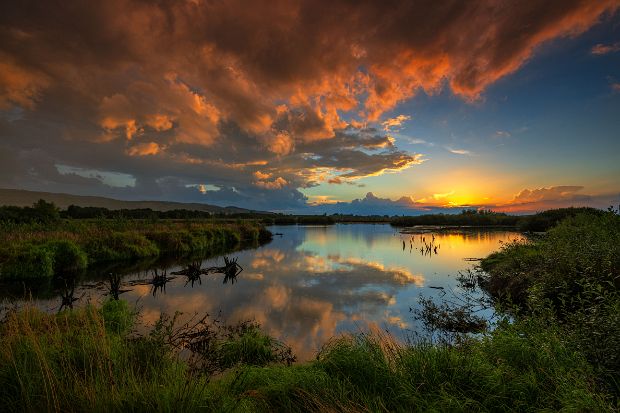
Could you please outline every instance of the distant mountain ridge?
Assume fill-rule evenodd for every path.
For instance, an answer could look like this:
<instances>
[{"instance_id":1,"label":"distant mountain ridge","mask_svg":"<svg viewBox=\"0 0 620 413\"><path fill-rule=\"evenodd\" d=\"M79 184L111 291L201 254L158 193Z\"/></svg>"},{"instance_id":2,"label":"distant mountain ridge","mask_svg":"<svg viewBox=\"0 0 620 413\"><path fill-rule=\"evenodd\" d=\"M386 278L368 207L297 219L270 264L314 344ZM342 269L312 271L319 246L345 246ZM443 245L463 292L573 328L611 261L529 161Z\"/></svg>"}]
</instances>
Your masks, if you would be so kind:
<instances>
[{"instance_id":1,"label":"distant mountain ridge","mask_svg":"<svg viewBox=\"0 0 620 413\"><path fill-rule=\"evenodd\" d=\"M64 209L71 205L75 205L83 207L103 207L111 210L126 209L138 209L149 208L156 211L167 211L176 209L180 209L202 211L213 213L222 213L226 214L259 212L268 213L263 211L256 211L232 206L222 207L208 204L196 203L189 203L165 201L128 201L96 196L89 196L33 191L14 189L4 189L0 188L0 206L4 205L21 206L19 207L30 206L40 199L51 202Z\"/></svg>"}]
</instances>

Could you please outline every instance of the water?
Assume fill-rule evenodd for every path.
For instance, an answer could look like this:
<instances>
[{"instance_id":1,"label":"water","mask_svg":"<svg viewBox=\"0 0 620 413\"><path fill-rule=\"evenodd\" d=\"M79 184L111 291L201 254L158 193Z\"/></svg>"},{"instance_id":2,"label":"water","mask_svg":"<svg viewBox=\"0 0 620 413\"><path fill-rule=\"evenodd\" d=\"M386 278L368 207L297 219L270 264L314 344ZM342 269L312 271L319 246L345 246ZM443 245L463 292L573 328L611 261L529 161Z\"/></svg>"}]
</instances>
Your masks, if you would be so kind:
<instances>
[{"instance_id":1,"label":"water","mask_svg":"<svg viewBox=\"0 0 620 413\"><path fill-rule=\"evenodd\" d=\"M386 224L340 224L331 226L273 226L268 229L277 234L271 242L259 248L232 253L244 269L233 283L223 283L223 274L202 275L201 283L187 284L184 275L166 283L165 291L158 291L154 296L152 285L130 285L140 280L150 280L150 272L131 271L123 277L123 287L130 290L120 297L139 306L142 324L149 325L156 321L162 312L170 314L180 311L188 315L196 313L220 314L228 322L251 319L258 321L266 332L288 343L301 360L312 358L326 340L340 333L379 327L399 337L420 328L409 309L417 307L420 295L441 300L443 292L457 288L456 275L473 264L463 259L484 257L501 246L501 242L520 237L519 233L500 231L457 230L418 234L403 234ZM107 284L87 277L75 290L76 304L102 300ZM38 305L50 311L58 309L61 299L57 294L35 298ZM223 266L222 256L202 261L203 267ZM168 262L168 274L183 268L179 263ZM433 242L435 249L420 251L423 244L421 236L426 244Z\"/></svg>"}]
</instances>

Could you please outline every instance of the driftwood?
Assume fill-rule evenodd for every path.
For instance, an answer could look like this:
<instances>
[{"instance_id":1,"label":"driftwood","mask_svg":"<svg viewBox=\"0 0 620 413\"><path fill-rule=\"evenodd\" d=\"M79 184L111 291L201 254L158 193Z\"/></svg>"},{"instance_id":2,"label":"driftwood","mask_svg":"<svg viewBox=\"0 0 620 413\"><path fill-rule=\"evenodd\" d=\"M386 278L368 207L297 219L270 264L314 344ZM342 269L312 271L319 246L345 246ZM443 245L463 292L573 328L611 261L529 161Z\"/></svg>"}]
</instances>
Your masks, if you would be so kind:
<instances>
[{"instance_id":1,"label":"driftwood","mask_svg":"<svg viewBox=\"0 0 620 413\"><path fill-rule=\"evenodd\" d=\"M205 274L214 273L220 273L224 274L224 278L223 283L226 283L230 280L232 284L235 282L237 277L244 269L237 263L237 258L230 259L225 256L224 261L225 265L221 267L212 267L205 269L201 272Z\"/></svg>"},{"instance_id":2,"label":"driftwood","mask_svg":"<svg viewBox=\"0 0 620 413\"><path fill-rule=\"evenodd\" d=\"M73 309L73 303L80 299L74 297L75 291L75 283L72 281L70 286L67 286L66 281L64 290L61 294L61 304L58 310L60 313L64 308Z\"/></svg>"},{"instance_id":3,"label":"driftwood","mask_svg":"<svg viewBox=\"0 0 620 413\"><path fill-rule=\"evenodd\" d=\"M165 293L167 281L168 282L172 280L177 277L168 277L165 269L162 270L160 274L157 269L153 269L153 276L151 280L152 287L152 295L155 297L158 291Z\"/></svg>"},{"instance_id":4,"label":"driftwood","mask_svg":"<svg viewBox=\"0 0 620 413\"><path fill-rule=\"evenodd\" d=\"M202 276L201 261L195 261L187 265L185 269L175 272L171 272L172 275L184 275L187 279L185 285L191 282L192 288L197 280L200 285L201 283L201 274Z\"/></svg>"},{"instance_id":5,"label":"driftwood","mask_svg":"<svg viewBox=\"0 0 620 413\"><path fill-rule=\"evenodd\" d=\"M225 256L224 259L224 266L217 266L201 269L199 260L189 264L188 267L182 270L170 273L173 275L183 275L187 277L187 281L186 284L191 281L193 286L194 282L197 281L201 283L200 275L207 275L213 273L219 273L224 274L224 278L223 283L227 283L230 279L231 283L235 282L237 277L243 270L242 266L237 262L237 258L230 259Z\"/></svg>"},{"instance_id":6,"label":"driftwood","mask_svg":"<svg viewBox=\"0 0 620 413\"><path fill-rule=\"evenodd\" d=\"M119 295L123 293L131 291L126 289L121 289L121 276L118 274L109 273L109 277L108 278L109 282L108 295L112 297L113 300L119 300Z\"/></svg>"},{"instance_id":7,"label":"driftwood","mask_svg":"<svg viewBox=\"0 0 620 413\"><path fill-rule=\"evenodd\" d=\"M237 263L237 258L231 259L224 257L224 266L218 267L212 267L201 269L201 261L195 261L191 263L184 269L169 273L174 276L168 276L165 269L159 271L156 269L152 270L152 275L151 279L145 279L129 281L126 283L133 286L138 285L152 285L152 295L156 296L158 292L166 293L166 284L170 281L176 278L177 275L182 275L186 277L186 285L191 282L193 288L196 281L201 285L201 275L206 275L214 273L220 273L224 274L223 284L229 282L234 283L237 277L244 269ZM131 290L120 290L120 279L116 279L111 274L110 279L110 294L117 300L118 294Z\"/></svg>"}]
</instances>

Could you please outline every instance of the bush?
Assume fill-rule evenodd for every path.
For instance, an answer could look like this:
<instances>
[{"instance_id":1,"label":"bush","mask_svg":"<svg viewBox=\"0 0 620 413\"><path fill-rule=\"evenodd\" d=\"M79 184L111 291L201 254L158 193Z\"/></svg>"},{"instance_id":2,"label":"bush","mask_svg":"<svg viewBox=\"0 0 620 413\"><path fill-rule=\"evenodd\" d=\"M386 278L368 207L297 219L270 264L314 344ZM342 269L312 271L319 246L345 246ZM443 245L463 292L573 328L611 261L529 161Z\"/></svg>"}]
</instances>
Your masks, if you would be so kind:
<instances>
[{"instance_id":1,"label":"bush","mask_svg":"<svg viewBox=\"0 0 620 413\"><path fill-rule=\"evenodd\" d=\"M92 257L92 261L102 261L119 260L150 257L158 255L160 251L156 245L141 234L130 232L114 232L101 238L88 241L85 247L89 257Z\"/></svg>"},{"instance_id":2,"label":"bush","mask_svg":"<svg viewBox=\"0 0 620 413\"><path fill-rule=\"evenodd\" d=\"M86 268L88 264L88 259L86 254L77 244L72 241L66 240L59 240L55 241L46 242L46 247L54 251L54 273L72 272Z\"/></svg>"},{"instance_id":3,"label":"bush","mask_svg":"<svg viewBox=\"0 0 620 413\"><path fill-rule=\"evenodd\" d=\"M518 230L526 232L543 232L552 228L564 219L581 214L600 215L604 214L604 211L588 207L571 207L567 208L563 208L553 209L526 216L521 217L518 223Z\"/></svg>"},{"instance_id":4,"label":"bush","mask_svg":"<svg viewBox=\"0 0 620 413\"><path fill-rule=\"evenodd\" d=\"M53 249L46 245L36 245L28 244L6 260L1 267L0 274L3 279L23 279L46 278L51 278L54 274L54 259L55 253Z\"/></svg>"},{"instance_id":5,"label":"bush","mask_svg":"<svg viewBox=\"0 0 620 413\"><path fill-rule=\"evenodd\" d=\"M154 242L162 252L174 253L181 254L191 252L195 247L195 241L189 232L185 230L180 231L168 230L162 230L160 231L152 231L145 234L146 238Z\"/></svg>"},{"instance_id":6,"label":"bush","mask_svg":"<svg viewBox=\"0 0 620 413\"><path fill-rule=\"evenodd\" d=\"M544 237L534 242L509 244L499 253L492 254L481 262L481 268L489 273L482 285L500 302L510 298L512 303L517 305L520 312L550 319L552 323L562 326L565 335L573 344L593 365L599 377L615 395L620 395L620 357L617 350L620 346L620 228L620 217L610 212L602 213L580 214L567 218L549 231Z\"/></svg>"}]
</instances>

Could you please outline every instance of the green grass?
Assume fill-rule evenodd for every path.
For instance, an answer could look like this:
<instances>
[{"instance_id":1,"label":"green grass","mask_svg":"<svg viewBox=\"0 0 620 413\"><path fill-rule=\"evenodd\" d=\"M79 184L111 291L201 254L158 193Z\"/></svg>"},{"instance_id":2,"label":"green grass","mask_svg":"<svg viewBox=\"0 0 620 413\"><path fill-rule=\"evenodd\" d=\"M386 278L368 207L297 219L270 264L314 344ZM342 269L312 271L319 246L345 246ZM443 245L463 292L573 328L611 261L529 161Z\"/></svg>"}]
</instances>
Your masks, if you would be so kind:
<instances>
[{"instance_id":1,"label":"green grass","mask_svg":"<svg viewBox=\"0 0 620 413\"><path fill-rule=\"evenodd\" d=\"M608 212L592 214L588 213L575 215L561 222L541 238L525 243L511 243L482 261L481 266L488 274L482 285L503 305L512 306L513 314L550 318L561 327L569 340L593 365L599 377L615 395L620 396L620 306L620 216Z\"/></svg>"},{"instance_id":2,"label":"green grass","mask_svg":"<svg viewBox=\"0 0 620 413\"><path fill-rule=\"evenodd\" d=\"M612 411L612 403L596 390L592 368L581 355L567 346L561 330L532 318L511 325L506 323L482 339L469 339L457 346L420 344L403 346L386 336L373 334L336 337L320 351L315 361L290 365L279 353L277 342L261 333L254 323L223 330L214 336L212 350L196 358L180 358L177 354L179 331L164 319L150 333L140 336L130 331L133 320L132 310L122 301L107 301L100 310L92 306L52 315L30 308L10 313L0 326L0 400L4 411L245 411L425 411ZM202 369L210 359L222 362L218 371Z\"/></svg>"},{"instance_id":3,"label":"green grass","mask_svg":"<svg viewBox=\"0 0 620 413\"><path fill-rule=\"evenodd\" d=\"M91 264L124 260L132 260L158 256L164 254L185 255L198 252L213 252L236 248L242 243L258 243L268 239L272 236L260 223L244 221L228 223L197 221L172 221L106 220L67 220L44 224L40 223L22 224L0 223L0 279L50 278L55 275L82 270Z\"/></svg>"}]
</instances>

